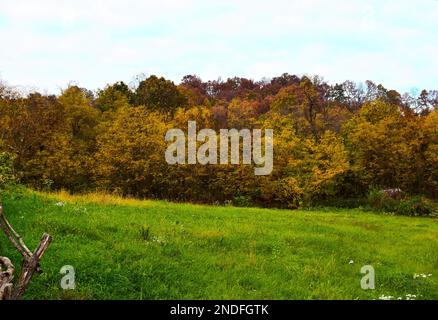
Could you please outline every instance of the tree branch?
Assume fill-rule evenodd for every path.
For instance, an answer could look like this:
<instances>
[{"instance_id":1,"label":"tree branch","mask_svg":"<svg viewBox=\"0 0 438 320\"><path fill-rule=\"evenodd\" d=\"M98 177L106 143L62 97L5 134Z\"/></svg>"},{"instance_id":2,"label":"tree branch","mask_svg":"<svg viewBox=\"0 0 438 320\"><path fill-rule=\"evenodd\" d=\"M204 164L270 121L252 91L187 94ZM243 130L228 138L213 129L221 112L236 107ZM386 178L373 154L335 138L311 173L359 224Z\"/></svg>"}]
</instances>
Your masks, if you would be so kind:
<instances>
[{"instance_id":1,"label":"tree branch","mask_svg":"<svg viewBox=\"0 0 438 320\"><path fill-rule=\"evenodd\" d=\"M12 227L4 215L2 206L0 204L0 227L10 241L23 257L23 261L20 275L14 289L12 284L14 268L10 260L5 257L0 257L0 300L11 299L16 300L21 299L32 277L35 272L42 273L39 263L51 242L52 238L49 234L44 233L40 242L34 253L29 250L22 238ZM1 270L6 269L6 272Z\"/></svg>"},{"instance_id":2,"label":"tree branch","mask_svg":"<svg viewBox=\"0 0 438 320\"><path fill-rule=\"evenodd\" d=\"M12 283L14 271L14 267L9 259L5 257L0 257L0 300L7 300L11 298L12 292ZM2 270L5 269L5 271Z\"/></svg>"}]
</instances>

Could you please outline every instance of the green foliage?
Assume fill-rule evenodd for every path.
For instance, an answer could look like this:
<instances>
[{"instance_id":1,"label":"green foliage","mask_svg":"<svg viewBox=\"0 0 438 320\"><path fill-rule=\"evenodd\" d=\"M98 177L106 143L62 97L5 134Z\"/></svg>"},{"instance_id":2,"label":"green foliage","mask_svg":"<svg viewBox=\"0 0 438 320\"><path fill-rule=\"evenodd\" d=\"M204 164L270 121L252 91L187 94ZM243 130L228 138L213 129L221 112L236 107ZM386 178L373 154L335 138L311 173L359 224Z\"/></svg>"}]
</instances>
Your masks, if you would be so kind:
<instances>
[{"instance_id":1,"label":"green foliage","mask_svg":"<svg viewBox=\"0 0 438 320\"><path fill-rule=\"evenodd\" d=\"M368 204L373 210L387 212L396 212L396 211L398 207L399 201L388 196L383 190L373 187L369 189L369 191L367 199L368 203Z\"/></svg>"},{"instance_id":2,"label":"green foliage","mask_svg":"<svg viewBox=\"0 0 438 320\"><path fill-rule=\"evenodd\" d=\"M111 111L115 111L123 107L128 106L133 99L133 93L125 83L120 82L109 86L108 86L103 90L99 90L98 97L94 103L97 108L103 112Z\"/></svg>"},{"instance_id":3,"label":"green foliage","mask_svg":"<svg viewBox=\"0 0 438 320\"><path fill-rule=\"evenodd\" d=\"M240 207L250 207L251 205L251 197L243 195L239 193L235 195L232 201L233 206Z\"/></svg>"},{"instance_id":4,"label":"green foliage","mask_svg":"<svg viewBox=\"0 0 438 320\"><path fill-rule=\"evenodd\" d=\"M153 111L164 112L174 112L177 108L187 106L187 98L179 91L177 87L172 81L164 79L163 77L159 78L153 75L140 83L135 94L135 102L137 105L141 105Z\"/></svg>"},{"instance_id":5,"label":"green foliage","mask_svg":"<svg viewBox=\"0 0 438 320\"><path fill-rule=\"evenodd\" d=\"M15 178L13 170L13 164L14 156L9 153L4 152L0 152L0 189L4 188L7 184L9 184L15 181Z\"/></svg>"},{"instance_id":6,"label":"green foliage","mask_svg":"<svg viewBox=\"0 0 438 320\"><path fill-rule=\"evenodd\" d=\"M372 210L384 212L393 213L398 215L411 216L430 216L434 215L438 213L437 206L433 202L429 200L424 197L420 196L405 197L401 199L395 199L390 197L382 190L375 188L371 188L368 195L368 205Z\"/></svg>"},{"instance_id":7,"label":"green foliage","mask_svg":"<svg viewBox=\"0 0 438 320\"><path fill-rule=\"evenodd\" d=\"M410 197L406 199L401 200L396 209L396 214L400 215L411 216L428 216L437 215L438 211L437 205L435 205L429 200L424 197L420 196L413 196L415 197Z\"/></svg>"}]
</instances>

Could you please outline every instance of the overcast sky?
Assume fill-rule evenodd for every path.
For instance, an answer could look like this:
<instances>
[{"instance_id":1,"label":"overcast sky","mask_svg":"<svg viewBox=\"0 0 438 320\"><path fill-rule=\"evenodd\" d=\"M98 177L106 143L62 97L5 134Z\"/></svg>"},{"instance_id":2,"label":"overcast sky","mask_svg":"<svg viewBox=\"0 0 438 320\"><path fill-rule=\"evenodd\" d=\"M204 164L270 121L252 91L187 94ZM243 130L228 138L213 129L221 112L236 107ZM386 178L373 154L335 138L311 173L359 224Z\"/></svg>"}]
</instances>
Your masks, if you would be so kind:
<instances>
[{"instance_id":1,"label":"overcast sky","mask_svg":"<svg viewBox=\"0 0 438 320\"><path fill-rule=\"evenodd\" d=\"M9 84L33 87L56 94L71 81L93 90L121 80L129 83L136 74L156 74L179 82L185 74L196 74L205 80L237 76L248 77L256 80L279 75L285 72L292 74L318 74L331 83L347 80L359 81L372 80L403 92L416 88L438 89L438 0L339 0L335 1L319 0L278 0L212 1L202 0L116 1L78 0L74 1L46 0L36 1L0 0L0 78Z\"/></svg>"}]
</instances>

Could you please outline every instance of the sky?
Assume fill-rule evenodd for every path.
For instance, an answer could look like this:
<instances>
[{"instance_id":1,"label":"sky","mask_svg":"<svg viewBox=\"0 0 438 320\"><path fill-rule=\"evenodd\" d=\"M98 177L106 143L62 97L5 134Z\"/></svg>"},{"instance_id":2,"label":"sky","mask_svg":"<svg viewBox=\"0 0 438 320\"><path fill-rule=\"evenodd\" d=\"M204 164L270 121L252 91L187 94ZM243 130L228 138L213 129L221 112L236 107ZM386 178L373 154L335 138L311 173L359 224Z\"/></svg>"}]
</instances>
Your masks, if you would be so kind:
<instances>
[{"instance_id":1,"label":"sky","mask_svg":"<svg viewBox=\"0 0 438 320\"><path fill-rule=\"evenodd\" d=\"M401 92L410 92L422 89L438 89L438 0L339 0L335 1L319 0L246 0L236 1L229 0L213 1L202 0L118 1L78 0L74 1L54 0L27 1L17 0L0 0L0 79L12 86L35 89L49 93L58 93L70 83L93 89L102 88L107 84L122 81L130 84L138 74L163 76L178 83L184 75L195 74L206 80L239 76L256 80L278 76L284 73L319 75L331 84L348 80L359 82L370 80Z\"/></svg>"}]
</instances>

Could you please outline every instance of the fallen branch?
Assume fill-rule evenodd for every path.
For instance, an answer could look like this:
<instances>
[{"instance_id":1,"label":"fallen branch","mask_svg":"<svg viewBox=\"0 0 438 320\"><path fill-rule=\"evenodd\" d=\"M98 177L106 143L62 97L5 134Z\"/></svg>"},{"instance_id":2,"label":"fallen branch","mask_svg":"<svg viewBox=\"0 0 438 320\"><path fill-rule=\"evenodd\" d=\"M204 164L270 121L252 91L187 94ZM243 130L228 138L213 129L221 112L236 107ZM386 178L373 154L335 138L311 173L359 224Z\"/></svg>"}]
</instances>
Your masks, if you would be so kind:
<instances>
[{"instance_id":1,"label":"fallen branch","mask_svg":"<svg viewBox=\"0 0 438 320\"><path fill-rule=\"evenodd\" d=\"M14 271L14 267L9 259L5 257L0 257L0 300L6 300L11 298L12 292L12 283Z\"/></svg>"},{"instance_id":2,"label":"fallen branch","mask_svg":"<svg viewBox=\"0 0 438 320\"><path fill-rule=\"evenodd\" d=\"M23 261L20 275L15 286L12 284L14 269L14 267L9 259L5 257L0 257L0 300L16 300L21 299L32 277L35 272L42 273L39 263L51 242L53 237L45 233L36 249L33 253L27 247L22 238L12 227L4 215L2 206L0 206L0 227L14 247L18 250L23 257ZM7 271L3 271L4 268Z\"/></svg>"}]
</instances>

